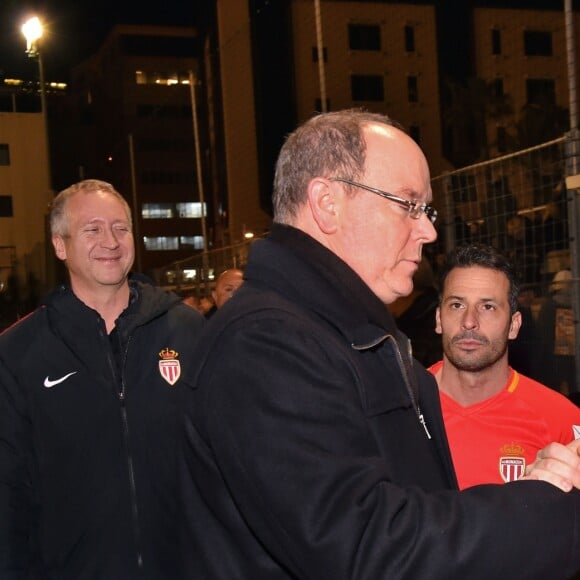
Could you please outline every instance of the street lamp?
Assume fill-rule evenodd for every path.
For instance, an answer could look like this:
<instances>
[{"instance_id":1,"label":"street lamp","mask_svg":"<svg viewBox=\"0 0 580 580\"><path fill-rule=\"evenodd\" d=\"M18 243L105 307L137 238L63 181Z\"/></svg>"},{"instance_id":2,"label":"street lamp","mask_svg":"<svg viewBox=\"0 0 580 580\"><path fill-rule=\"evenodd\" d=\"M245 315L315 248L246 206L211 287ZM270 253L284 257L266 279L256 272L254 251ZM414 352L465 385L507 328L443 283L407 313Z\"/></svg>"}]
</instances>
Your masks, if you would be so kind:
<instances>
[{"instance_id":1,"label":"street lamp","mask_svg":"<svg viewBox=\"0 0 580 580\"><path fill-rule=\"evenodd\" d=\"M40 91L40 99L42 122L44 130L44 142L46 165L46 175L48 190L52 191L52 175L50 163L50 152L48 128L48 122L46 102L46 91L42 58L39 49L39 41L43 34L43 25L38 17L33 17L28 20L22 25L21 30L26 39L27 45L26 52L29 58L36 59L38 64ZM45 215L45 251L43 268L45 273L46 282L53 281L56 277L52 255L50 251L50 238L48 222ZM53 264L52 268L48 264Z\"/></svg>"},{"instance_id":2,"label":"street lamp","mask_svg":"<svg viewBox=\"0 0 580 580\"><path fill-rule=\"evenodd\" d=\"M46 100L44 76L44 71L41 54L39 50L38 42L42 36L44 31L43 26L38 17L32 17L23 24L21 30L27 41L27 47L26 52L29 57L37 59L39 70L40 93L41 99L41 112L46 115Z\"/></svg>"}]
</instances>

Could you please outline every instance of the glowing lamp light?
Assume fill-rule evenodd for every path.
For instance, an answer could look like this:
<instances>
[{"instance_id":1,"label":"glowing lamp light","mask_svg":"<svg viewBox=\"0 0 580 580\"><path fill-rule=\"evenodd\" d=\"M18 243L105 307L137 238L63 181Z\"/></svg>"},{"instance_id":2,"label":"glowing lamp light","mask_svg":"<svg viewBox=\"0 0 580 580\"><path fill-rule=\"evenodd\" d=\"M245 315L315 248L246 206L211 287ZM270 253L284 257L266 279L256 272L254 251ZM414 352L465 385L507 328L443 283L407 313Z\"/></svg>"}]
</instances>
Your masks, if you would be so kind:
<instances>
[{"instance_id":1,"label":"glowing lamp light","mask_svg":"<svg viewBox=\"0 0 580 580\"><path fill-rule=\"evenodd\" d=\"M22 32L26 39L27 43L27 48L26 52L31 56L36 54L37 52L36 42L43 36L43 26L38 17L33 17L26 21L21 28Z\"/></svg>"}]
</instances>

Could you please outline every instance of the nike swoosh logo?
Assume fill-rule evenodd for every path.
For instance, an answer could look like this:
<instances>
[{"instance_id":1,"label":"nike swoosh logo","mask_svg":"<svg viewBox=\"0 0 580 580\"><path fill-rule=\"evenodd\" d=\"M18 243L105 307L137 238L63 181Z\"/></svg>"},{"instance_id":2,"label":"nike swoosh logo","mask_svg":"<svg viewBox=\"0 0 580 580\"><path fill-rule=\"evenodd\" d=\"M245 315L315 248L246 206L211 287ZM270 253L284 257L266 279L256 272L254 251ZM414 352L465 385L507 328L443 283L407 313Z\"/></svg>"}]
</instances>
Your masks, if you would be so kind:
<instances>
[{"instance_id":1,"label":"nike swoosh logo","mask_svg":"<svg viewBox=\"0 0 580 580\"><path fill-rule=\"evenodd\" d=\"M44 385L46 388L50 388L63 382L69 378L71 376L77 373L77 371L75 371L64 375L64 376L54 380L50 380L48 376L44 379Z\"/></svg>"}]
</instances>

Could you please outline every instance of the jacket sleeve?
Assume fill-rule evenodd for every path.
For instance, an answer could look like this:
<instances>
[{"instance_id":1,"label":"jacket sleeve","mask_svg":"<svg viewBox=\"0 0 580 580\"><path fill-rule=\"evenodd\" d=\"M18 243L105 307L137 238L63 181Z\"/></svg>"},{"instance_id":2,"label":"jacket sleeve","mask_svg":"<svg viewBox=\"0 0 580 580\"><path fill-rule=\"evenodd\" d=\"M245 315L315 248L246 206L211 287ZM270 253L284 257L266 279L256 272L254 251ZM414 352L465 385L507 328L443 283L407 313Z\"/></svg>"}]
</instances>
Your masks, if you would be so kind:
<instances>
[{"instance_id":1,"label":"jacket sleeve","mask_svg":"<svg viewBox=\"0 0 580 580\"><path fill-rule=\"evenodd\" d=\"M30 566L31 536L33 513L32 486L31 482L32 450L30 420L25 410L25 398L15 378L0 359L0 577L4 580L17 580L28 578L28 571Z\"/></svg>"},{"instance_id":2,"label":"jacket sleeve","mask_svg":"<svg viewBox=\"0 0 580 580\"><path fill-rule=\"evenodd\" d=\"M388 464L380 453L361 408L360 393L354 386L358 380L349 364L312 336L311 328L287 325L275 319L244 323L243 328L225 332L213 348L194 395L190 432L202 439L206 456L188 469L208 504L216 498L219 478L240 518L231 528L247 529L290 577L390 580L406 578L452 579L565 578L580 569L580 492L565 494L542 482L521 482L505 486L482 486L463 492L448 490L428 493L411 485L397 485L396 466ZM241 535L233 544L240 546L246 542ZM215 468L203 469L212 460ZM389 388L389 378L385 376L385 388Z\"/></svg>"}]
</instances>

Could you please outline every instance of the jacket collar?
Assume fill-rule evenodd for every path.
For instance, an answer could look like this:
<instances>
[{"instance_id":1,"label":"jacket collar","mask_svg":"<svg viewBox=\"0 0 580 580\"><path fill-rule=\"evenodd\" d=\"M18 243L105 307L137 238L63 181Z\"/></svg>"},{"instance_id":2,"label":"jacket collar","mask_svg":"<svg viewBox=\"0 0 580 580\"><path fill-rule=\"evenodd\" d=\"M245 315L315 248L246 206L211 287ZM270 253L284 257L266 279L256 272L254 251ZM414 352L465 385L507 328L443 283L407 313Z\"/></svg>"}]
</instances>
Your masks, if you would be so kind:
<instances>
[{"instance_id":1,"label":"jacket collar","mask_svg":"<svg viewBox=\"0 0 580 580\"><path fill-rule=\"evenodd\" d=\"M129 304L116 321L116 325L123 335L128 335L137 327L163 314L174 304L180 301L179 297L171 293L161 292L148 284L129 279L130 293ZM67 329L67 333L85 332L96 325L100 319L99 313L86 305L76 297L69 284L63 284L50 293L45 302L50 317L55 328Z\"/></svg>"},{"instance_id":2,"label":"jacket collar","mask_svg":"<svg viewBox=\"0 0 580 580\"><path fill-rule=\"evenodd\" d=\"M404 352L408 351L406 337L399 332L388 309L350 267L334 253L302 231L290 226L275 223L268 238L256 241L252 246L250 260L244 276L249 282L264 283L278 292L320 315L339 330L355 348L361 349L369 348L390 337L394 337Z\"/></svg>"}]
</instances>

